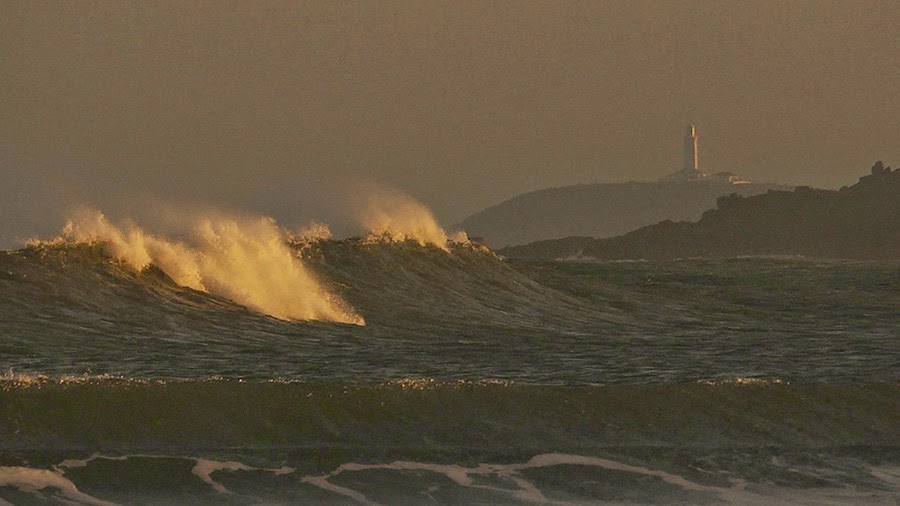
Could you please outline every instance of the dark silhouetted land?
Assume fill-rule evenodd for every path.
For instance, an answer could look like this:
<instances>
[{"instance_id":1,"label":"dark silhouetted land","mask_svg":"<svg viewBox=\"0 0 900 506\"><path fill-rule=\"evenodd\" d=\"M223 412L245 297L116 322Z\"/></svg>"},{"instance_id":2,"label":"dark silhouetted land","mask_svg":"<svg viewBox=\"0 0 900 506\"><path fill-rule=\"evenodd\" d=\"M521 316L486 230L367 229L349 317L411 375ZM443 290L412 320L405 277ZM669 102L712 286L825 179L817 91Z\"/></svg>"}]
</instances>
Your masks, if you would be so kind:
<instances>
[{"instance_id":1,"label":"dark silhouetted land","mask_svg":"<svg viewBox=\"0 0 900 506\"><path fill-rule=\"evenodd\" d=\"M685 221L698 219L703 212L715 206L717 198L734 192L743 195L760 194L770 190L791 188L772 184L756 184L734 185L709 181L689 182L636 182L616 184L588 184L546 189L523 194L477 213L463 220L459 226L472 237L480 237L487 246L497 248L571 236L584 236L598 238L617 236L663 220Z\"/></svg>"},{"instance_id":2,"label":"dark silhouetted land","mask_svg":"<svg viewBox=\"0 0 900 506\"><path fill-rule=\"evenodd\" d=\"M665 221L613 238L570 237L562 239L535 242L527 245L502 249L500 253L505 256L535 259L592 258L602 260L639 259L657 260L698 257L728 257L752 255L796 255L821 258L860 259L900 259L900 169L893 171L879 162L873 166L871 175L860 178L857 184L837 190L825 190L799 187L791 191L775 191L748 197L732 194L718 199L716 209L707 210L697 222L681 222Z\"/></svg>"}]
</instances>

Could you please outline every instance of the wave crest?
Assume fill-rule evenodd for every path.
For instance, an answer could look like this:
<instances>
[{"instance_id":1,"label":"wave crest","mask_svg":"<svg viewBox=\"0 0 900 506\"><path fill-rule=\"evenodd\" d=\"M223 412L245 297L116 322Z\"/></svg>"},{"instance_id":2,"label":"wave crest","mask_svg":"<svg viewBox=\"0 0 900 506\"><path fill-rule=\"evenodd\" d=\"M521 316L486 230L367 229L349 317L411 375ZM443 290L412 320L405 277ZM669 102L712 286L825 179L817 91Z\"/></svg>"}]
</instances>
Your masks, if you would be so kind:
<instances>
[{"instance_id":1,"label":"wave crest","mask_svg":"<svg viewBox=\"0 0 900 506\"><path fill-rule=\"evenodd\" d=\"M422 246L432 245L449 252L448 241L465 243L469 241L464 232L459 232L450 237L438 223L434 216L428 208L413 198L399 192L382 190L374 193L369 197L366 208L362 212L359 219L372 241L389 241L396 242L413 241Z\"/></svg>"},{"instance_id":2,"label":"wave crest","mask_svg":"<svg viewBox=\"0 0 900 506\"><path fill-rule=\"evenodd\" d=\"M242 219L221 216L196 218L193 222L191 232L186 240L178 241L148 233L132 223L121 227L113 224L100 211L84 210L75 214L64 227L62 240L80 243L103 243L110 255L139 271L153 264L180 285L222 296L265 314L284 320L320 320L364 325L364 319L353 312L343 300L329 291L306 269L287 244L285 235L270 218Z\"/></svg>"}]
</instances>

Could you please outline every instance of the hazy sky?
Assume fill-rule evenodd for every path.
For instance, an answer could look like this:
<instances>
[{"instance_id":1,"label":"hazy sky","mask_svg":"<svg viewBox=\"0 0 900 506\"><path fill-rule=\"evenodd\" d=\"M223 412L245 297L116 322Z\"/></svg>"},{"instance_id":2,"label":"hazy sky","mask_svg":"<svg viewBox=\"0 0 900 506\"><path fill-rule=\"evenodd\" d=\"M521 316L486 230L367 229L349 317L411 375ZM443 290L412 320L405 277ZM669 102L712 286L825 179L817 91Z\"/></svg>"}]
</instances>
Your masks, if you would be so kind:
<instances>
[{"instance_id":1,"label":"hazy sky","mask_svg":"<svg viewBox=\"0 0 900 506\"><path fill-rule=\"evenodd\" d=\"M429 205L445 225L524 191L575 183L654 180L681 167L682 134L688 121L698 124L701 169L710 172L729 170L754 180L831 187L854 183L879 158L896 168L900 159L900 1L751 1L431 2L47 2L5 0L0 7L0 243L57 228L67 207L86 204L128 215L148 200L183 202L271 214L288 226L317 218L341 227L346 203L360 183L390 184Z\"/></svg>"}]
</instances>

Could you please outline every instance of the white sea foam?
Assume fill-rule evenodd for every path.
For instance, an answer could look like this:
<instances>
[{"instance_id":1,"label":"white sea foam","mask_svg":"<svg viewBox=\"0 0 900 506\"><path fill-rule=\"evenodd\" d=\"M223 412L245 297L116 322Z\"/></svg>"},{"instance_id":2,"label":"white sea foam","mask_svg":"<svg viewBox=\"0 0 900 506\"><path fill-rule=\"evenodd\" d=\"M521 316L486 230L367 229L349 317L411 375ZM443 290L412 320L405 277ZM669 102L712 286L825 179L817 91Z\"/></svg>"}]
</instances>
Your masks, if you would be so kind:
<instances>
[{"instance_id":1,"label":"white sea foam","mask_svg":"<svg viewBox=\"0 0 900 506\"><path fill-rule=\"evenodd\" d=\"M457 388L476 385L481 386L511 386L515 382L508 380L491 379L471 380L463 380L443 381L432 378L422 377L407 377L386 381L383 385L389 387L397 387L414 390L423 390L439 388Z\"/></svg>"},{"instance_id":2,"label":"white sea foam","mask_svg":"<svg viewBox=\"0 0 900 506\"><path fill-rule=\"evenodd\" d=\"M51 384L64 385L71 385L114 382L132 384L149 384L153 383L160 384L165 382L164 380L154 379L127 378L121 375L103 374L65 374L51 377L43 374L33 374L17 372L10 368L0 375L0 390L10 390L22 388L40 388L45 385Z\"/></svg>"},{"instance_id":3,"label":"white sea foam","mask_svg":"<svg viewBox=\"0 0 900 506\"><path fill-rule=\"evenodd\" d=\"M321 320L364 325L364 320L335 295L329 292L302 264L286 244L287 237L270 218L243 219L223 216L200 216L193 220L193 227L186 240L178 241L148 233L134 224L115 226L99 211L80 211L69 220L64 229L64 238L75 242L104 243L112 255L138 271L154 264L180 285L220 295L260 312L285 320Z\"/></svg>"},{"instance_id":4,"label":"white sea foam","mask_svg":"<svg viewBox=\"0 0 900 506\"><path fill-rule=\"evenodd\" d=\"M239 462L231 461L218 461L200 458L202 459L196 459L196 464L192 469L192 473L208 484L216 491L220 493L227 494L231 493L225 486L212 479L212 473L219 471L266 471L278 475L288 474L295 471L295 468L285 467L274 469L253 467Z\"/></svg>"},{"instance_id":5,"label":"white sea foam","mask_svg":"<svg viewBox=\"0 0 900 506\"><path fill-rule=\"evenodd\" d=\"M875 466L867 468L870 474L897 490L900 491L900 466L889 466L873 467Z\"/></svg>"},{"instance_id":6,"label":"white sea foam","mask_svg":"<svg viewBox=\"0 0 900 506\"><path fill-rule=\"evenodd\" d=\"M698 383L713 386L725 385L746 386L761 386L784 385L791 384L787 381L779 378L765 379L767 378L742 377L733 377L735 378L721 379L711 379L698 381Z\"/></svg>"},{"instance_id":7,"label":"white sea foam","mask_svg":"<svg viewBox=\"0 0 900 506\"><path fill-rule=\"evenodd\" d=\"M0 467L0 487L12 487L26 493L32 493L50 488L58 490L60 495L66 500L78 504L101 506L115 506L115 503L102 500L79 491L73 483L55 471L22 467Z\"/></svg>"},{"instance_id":8,"label":"white sea foam","mask_svg":"<svg viewBox=\"0 0 900 506\"><path fill-rule=\"evenodd\" d=\"M537 486L525 478L521 471L560 465L571 465L593 467L654 478L685 491L709 494L710 500L728 504L777 505L800 504L806 505L823 504L892 504L893 494L873 494L851 488L824 488L796 490L757 484L750 491L745 480L730 477L730 486L712 486L694 482L676 474L661 470L632 465L608 459L586 456L553 453L536 455L527 462L507 464L482 464L472 467L404 461L397 461L385 464L345 463L326 475L303 477L302 481L366 504L377 504L356 490L336 485L328 480L342 473L374 470L411 471L428 472L443 475L460 486L506 494L518 500L536 504L561 505L573 505L582 503L553 499L545 496ZM890 486L896 486L898 474L895 468L873 469L871 474ZM475 481L474 476L485 477L495 477L515 486L514 488L493 486Z\"/></svg>"},{"instance_id":9,"label":"white sea foam","mask_svg":"<svg viewBox=\"0 0 900 506\"><path fill-rule=\"evenodd\" d=\"M471 467L459 465L409 461L396 461L382 464L344 463L327 474L299 477L299 481L363 504L379 505L357 489L335 483L330 480L343 473L378 471L410 472L417 476L424 472L442 475L461 487L488 491L533 504L566 505L582 504L581 500L567 501L546 496L537 485L526 478L524 471L561 465L593 467L657 479L679 489L709 495L709 500L717 503L749 505L826 504L895 504L894 492L877 493L852 488L826 487L796 489L781 487L763 482L750 484L744 479L729 477L730 484L725 486L704 485L667 471L628 464L605 458L567 454L549 453L537 455L525 462L502 464L481 464ZM219 461L196 457L138 454L112 457L95 454L83 459L67 459L51 470L22 467L0 467L0 487L9 486L29 494L49 488L58 490L59 499L72 503L104 506L114 504L80 492L64 475L68 469L83 468L96 460L123 461L133 458L164 459L180 459L195 461L191 473L219 494L232 495L231 491L213 478L213 473L264 472L275 476L296 473L298 469L285 466L278 468L257 467L235 461ZM868 467L867 471L895 492L900 482L900 469L893 467Z\"/></svg>"},{"instance_id":10,"label":"white sea foam","mask_svg":"<svg viewBox=\"0 0 900 506\"><path fill-rule=\"evenodd\" d=\"M567 501L553 500L545 496L538 487L526 479L520 472L529 469L561 465L590 466L654 477L685 490L703 492L718 493L728 489L697 484L672 473L626 464L607 459L565 454L540 454L523 463L505 464L482 464L472 467L404 461L397 461L386 464L371 464L345 463L327 475L304 477L303 481L367 504L375 504L354 490L332 484L329 479L345 472L357 472L371 470L424 471L443 475L460 486L508 494L516 499L537 504L562 505L574 504ZM472 476L495 476L513 484L518 488L508 488L476 483Z\"/></svg>"},{"instance_id":11,"label":"white sea foam","mask_svg":"<svg viewBox=\"0 0 900 506\"><path fill-rule=\"evenodd\" d=\"M81 468L87 467L94 460L125 461L131 458L158 459L175 459L195 460L191 473L206 483L215 491L224 494L232 494L227 488L213 479L211 474L221 471L235 472L240 471L264 471L277 476L296 472L295 468L284 466L277 468L264 468L252 466L235 461L220 461L202 458L170 456L164 455L137 454L113 457L95 453L84 459L66 459L56 467L56 474L60 475L68 469Z\"/></svg>"}]
</instances>

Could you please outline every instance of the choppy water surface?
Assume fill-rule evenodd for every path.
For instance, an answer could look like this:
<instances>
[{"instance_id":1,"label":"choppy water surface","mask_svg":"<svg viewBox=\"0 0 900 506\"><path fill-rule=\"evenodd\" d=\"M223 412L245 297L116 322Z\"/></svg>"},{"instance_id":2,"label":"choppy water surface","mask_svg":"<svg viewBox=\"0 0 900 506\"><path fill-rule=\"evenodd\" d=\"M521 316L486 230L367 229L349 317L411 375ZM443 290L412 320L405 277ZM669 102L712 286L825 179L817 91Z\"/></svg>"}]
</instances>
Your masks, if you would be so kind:
<instances>
[{"instance_id":1,"label":"choppy water surface","mask_svg":"<svg viewBox=\"0 0 900 506\"><path fill-rule=\"evenodd\" d=\"M448 250L409 242L331 240L296 243L293 250L330 307L365 322L286 321L246 308L221 295L182 286L155 266L139 271L111 257L104 245L62 243L0 253L0 392L0 504L303 504L449 504L718 503L896 504L900 492L900 264L760 258L642 263L524 263L502 260L475 246L452 245Z\"/></svg>"}]
</instances>

